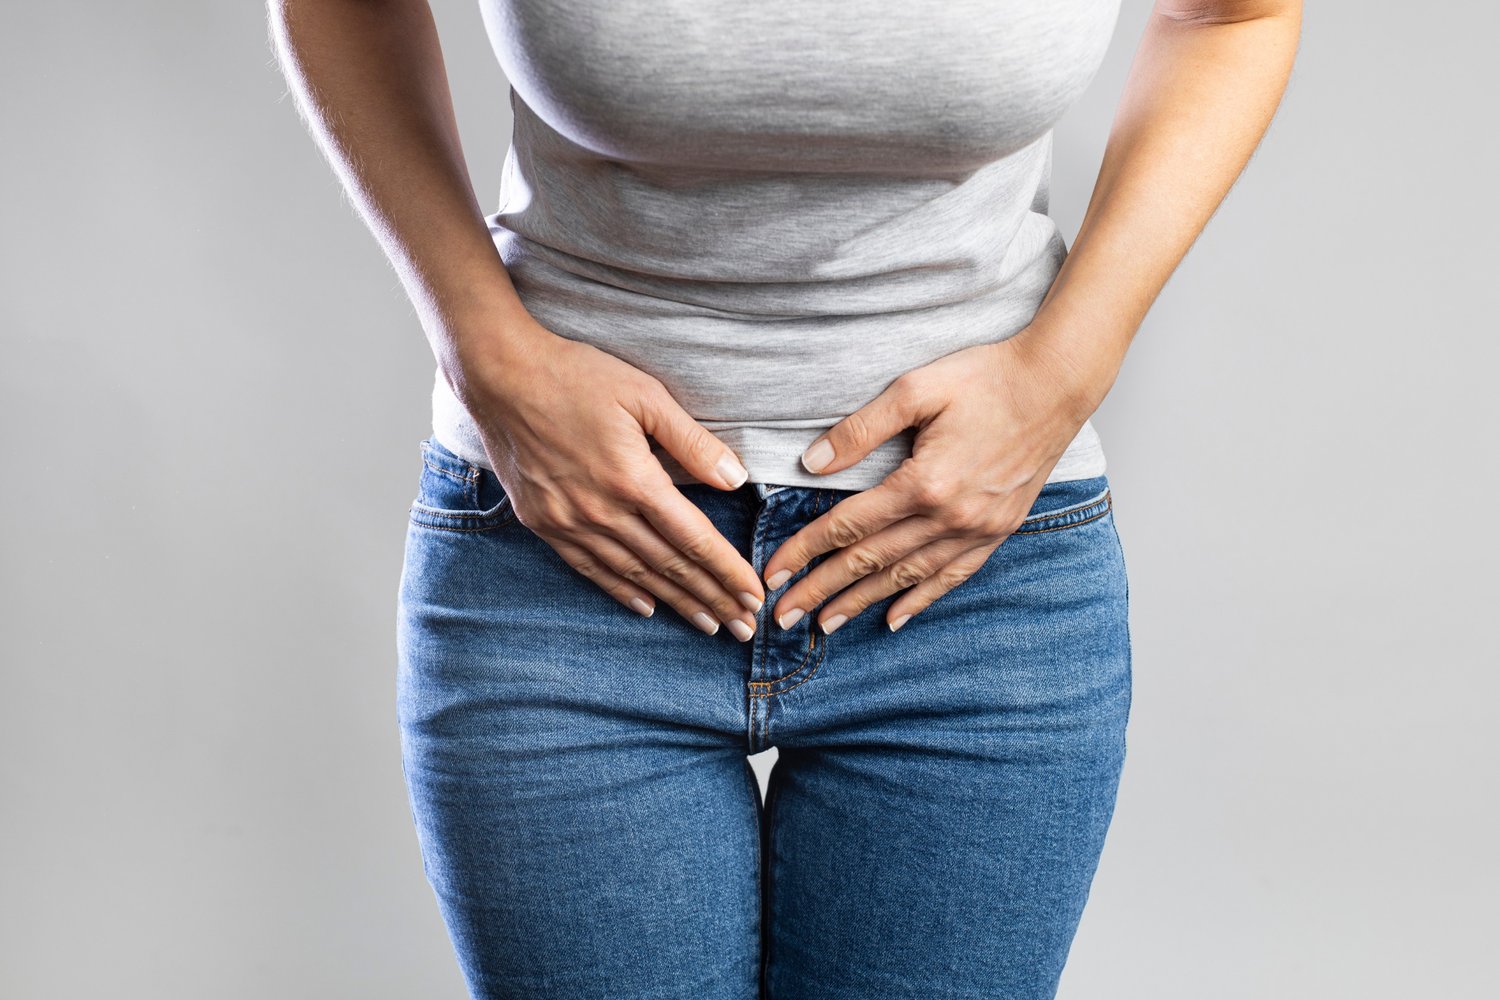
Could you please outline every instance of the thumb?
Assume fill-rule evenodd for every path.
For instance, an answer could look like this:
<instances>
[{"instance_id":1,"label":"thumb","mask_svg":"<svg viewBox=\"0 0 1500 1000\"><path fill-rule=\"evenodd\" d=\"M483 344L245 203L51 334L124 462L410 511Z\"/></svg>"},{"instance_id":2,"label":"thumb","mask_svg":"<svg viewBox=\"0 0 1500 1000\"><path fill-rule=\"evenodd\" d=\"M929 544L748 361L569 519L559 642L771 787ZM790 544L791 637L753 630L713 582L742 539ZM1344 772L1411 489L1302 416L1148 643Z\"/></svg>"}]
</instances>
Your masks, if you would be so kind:
<instances>
[{"instance_id":1,"label":"thumb","mask_svg":"<svg viewBox=\"0 0 1500 1000\"><path fill-rule=\"evenodd\" d=\"M643 401L640 418L643 429L649 434L692 475L704 483L737 490L748 478L748 473L733 451L691 417L669 393L664 390L650 395Z\"/></svg>"},{"instance_id":2,"label":"thumb","mask_svg":"<svg viewBox=\"0 0 1500 1000\"><path fill-rule=\"evenodd\" d=\"M915 423L917 416L913 411L912 393L909 385L898 379L868 403L851 413L813 441L802 455L802 465L811 472L825 474L839 471L854 465L881 444Z\"/></svg>"}]
</instances>

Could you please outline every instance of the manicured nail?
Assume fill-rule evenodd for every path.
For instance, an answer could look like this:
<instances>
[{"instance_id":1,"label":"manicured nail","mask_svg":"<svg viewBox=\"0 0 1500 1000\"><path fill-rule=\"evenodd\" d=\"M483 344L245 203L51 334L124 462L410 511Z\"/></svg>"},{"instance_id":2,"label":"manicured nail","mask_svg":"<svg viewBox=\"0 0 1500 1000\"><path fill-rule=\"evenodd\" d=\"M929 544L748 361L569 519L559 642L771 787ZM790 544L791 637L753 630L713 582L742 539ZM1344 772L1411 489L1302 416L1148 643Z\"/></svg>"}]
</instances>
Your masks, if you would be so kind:
<instances>
[{"instance_id":1,"label":"manicured nail","mask_svg":"<svg viewBox=\"0 0 1500 1000\"><path fill-rule=\"evenodd\" d=\"M782 569L767 579L766 583L769 588L773 590L777 589L787 581L793 573L787 569Z\"/></svg>"},{"instance_id":2,"label":"manicured nail","mask_svg":"<svg viewBox=\"0 0 1500 1000\"><path fill-rule=\"evenodd\" d=\"M701 611L692 615L692 621L704 632L711 635L716 633L719 627L719 623L706 613Z\"/></svg>"},{"instance_id":3,"label":"manicured nail","mask_svg":"<svg viewBox=\"0 0 1500 1000\"><path fill-rule=\"evenodd\" d=\"M748 592L739 592L738 597L742 604L746 606L751 612L757 612L763 606L763 601L752 594Z\"/></svg>"},{"instance_id":4,"label":"manicured nail","mask_svg":"<svg viewBox=\"0 0 1500 1000\"><path fill-rule=\"evenodd\" d=\"M716 471L731 487L736 489L742 485L748 477L748 472L733 454L726 452L719 460L716 466Z\"/></svg>"},{"instance_id":5,"label":"manicured nail","mask_svg":"<svg viewBox=\"0 0 1500 1000\"><path fill-rule=\"evenodd\" d=\"M804 614L803 609L795 608L783 614L778 620L778 623L782 629L788 629L802 618Z\"/></svg>"},{"instance_id":6,"label":"manicured nail","mask_svg":"<svg viewBox=\"0 0 1500 1000\"><path fill-rule=\"evenodd\" d=\"M632 597L628 604L641 615L647 617L651 617L654 611L654 607L639 597Z\"/></svg>"},{"instance_id":7,"label":"manicured nail","mask_svg":"<svg viewBox=\"0 0 1500 1000\"><path fill-rule=\"evenodd\" d=\"M820 624L825 635L830 634L848 620L848 616L843 614L834 614Z\"/></svg>"},{"instance_id":8,"label":"manicured nail","mask_svg":"<svg viewBox=\"0 0 1500 1000\"><path fill-rule=\"evenodd\" d=\"M805 451L802 457L802 462L808 470L815 473L821 471L834 457L833 448L826 438L819 440Z\"/></svg>"},{"instance_id":9,"label":"manicured nail","mask_svg":"<svg viewBox=\"0 0 1500 1000\"><path fill-rule=\"evenodd\" d=\"M739 619L731 619L728 623L729 628L736 638L743 642L749 640L753 635L753 628L746 623Z\"/></svg>"},{"instance_id":10,"label":"manicured nail","mask_svg":"<svg viewBox=\"0 0 1500 1000\"><path fill-rule=\"evenodd\" d=\"M903 614L889 623L889 629L893 632L902 627L912 616L911 614Z\"/></svg>"}]
</instances>

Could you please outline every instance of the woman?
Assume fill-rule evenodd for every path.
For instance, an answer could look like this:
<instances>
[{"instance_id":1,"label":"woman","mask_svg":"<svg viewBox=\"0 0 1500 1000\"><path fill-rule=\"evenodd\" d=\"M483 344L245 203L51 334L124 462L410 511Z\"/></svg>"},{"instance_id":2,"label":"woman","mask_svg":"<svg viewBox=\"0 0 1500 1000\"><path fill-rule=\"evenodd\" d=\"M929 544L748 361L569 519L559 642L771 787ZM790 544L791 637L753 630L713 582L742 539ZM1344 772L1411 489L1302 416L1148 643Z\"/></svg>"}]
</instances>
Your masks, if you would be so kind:
<instances>
[{"instance_id":1,"label":"woman","mask_svg":"<svg viewBox=\"0 0 1500 1000\"><path fill-rule=\"evenodd\" d=\"M1141 41L1086 217L1071 252L1047 213L1053 125L1093 79L1115 28L1118 0L955 0L939 4L598 0L480 0L495 51L510 82L515 125L499 210L485 216L468 183L433 22L423 0L282 0L271 7L278 50L309 122L406 285L434 350L433 434L423 442L399 599L399 711L405 772L426 869L474 997L1053 997L1114 811L1131 695L1126 580L1100 441L1090 423L1145 312L1260 140L1290 73L1301 16L1296 0L1158 0ZM746 754L780 748L763 803Z\"/></svg>"}]
</instances>

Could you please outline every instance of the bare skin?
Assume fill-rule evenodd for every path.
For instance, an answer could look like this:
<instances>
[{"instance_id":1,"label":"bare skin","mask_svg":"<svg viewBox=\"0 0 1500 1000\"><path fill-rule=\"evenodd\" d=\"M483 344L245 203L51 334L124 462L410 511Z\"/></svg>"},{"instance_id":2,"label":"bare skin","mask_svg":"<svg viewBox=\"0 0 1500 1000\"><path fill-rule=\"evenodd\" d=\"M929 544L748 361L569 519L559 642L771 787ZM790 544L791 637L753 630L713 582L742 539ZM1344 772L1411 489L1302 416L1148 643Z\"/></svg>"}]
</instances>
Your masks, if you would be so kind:
<instances>
[{"instance_id":1,"label":"bare skin","mask_svg":"<svg viewBox=\"0 0 1500 1000\"><path fill-rule=\"evenodd\" d=\"M722 622L742 641L750 639L766 593L753 567L677 487L650 451L649 434L702 482L730 490L743 484L746 471L731 450L689 416L656 378L603 351L551 333L526 312L491 239L465 166L438 38L427 0L268 0L271 38L301 112L352 199L396 269L420 317L440 370L478 424L486 452L522 523L550 543L566 561L624 605L649 616L660 598L707 633L716 633Z\"/></svg>"},{"instance_id":2,"label":"bare skin","mask_svg":"<svg viewBox=\"0 0 1500 1000\"><path fill-rule=\"evenodd\" d=\"M847 498L788 538L767 561L765 579L773 589L821 553L830 554L781 596L772 612L784 629L819 605L818 626L828 634L878 601L904 590L885 613L893 631L972 575L1024 519L1065 448L1112 387L1129 344L1150 306L1247 163L1278 107L1294 61L1301 25L1301 0L1157 0L1131 69L1084 221L1055 283L1028 327L1009 339L956 352L896 379L884 392L811 442L803 463L823 475L850 467L903 428L917 427L912 456L877 486Z\"/></svg>"},{"instance_id":3,"label":"bare skin","mask_svg":"<svg viewBox=\"0 0 1500 1000\"><path fill-rule=\"evenodd\" d=\"M811 471L839 472L906 427L919 428L912 457L878 486L848 498L789 538L768 561L764 577L772 588L823 552L830 555L784 594L773 611L784 628L820 604L819 625L828 633L884 597L905 590L886 614L893 631L974 573L1023 519L1066 446L1111 389L1133 335L1157 295L1248 161L1281 101L1300 34L1301 0L1157 0L1130 74L1083 225L1044 303L1027 329L1004 341L955 353L900 377L875 399L809 444L831 446L832 458ZM268 0L272 35L299 107L416 304L440 369L478 423L487 452L522 521L619 601L647 614L659 598L709 632L725 621L742 640L750 638L764 590L753 569L673 483L648 451L650 434L699 479L728 490L740 484L716 468L732 452L687 415L655 378L606 353L549 332L525 311L490 239L466 172L436 34L426 0Z\"/></svg>"}]
</instances>

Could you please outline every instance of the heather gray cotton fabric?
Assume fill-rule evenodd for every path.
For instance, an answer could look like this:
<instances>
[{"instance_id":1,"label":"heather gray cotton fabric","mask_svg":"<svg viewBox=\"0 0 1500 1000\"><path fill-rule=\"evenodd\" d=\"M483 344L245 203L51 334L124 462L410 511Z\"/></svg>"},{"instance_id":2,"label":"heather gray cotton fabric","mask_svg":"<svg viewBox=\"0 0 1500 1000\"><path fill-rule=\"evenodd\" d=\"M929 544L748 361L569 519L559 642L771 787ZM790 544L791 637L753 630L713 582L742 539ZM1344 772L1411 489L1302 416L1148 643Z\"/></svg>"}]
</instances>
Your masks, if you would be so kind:
<instances>
[{"instance_id":1,"label":"heather gray cotton fabric","mask_svg":"<svg viewBox=\"0 0 1500 1000\"><path fill-rule=\"evenodd\" d=\"M510 85L515 124L491 231L524 305L548 330L599 347L660 378L687 411L740 455L755 482L867 489L909 456L914 431L898 435L851 469L821 477L802 468L800 454L817 435L879 394L896 376L965 347L1007 338L1029 323L1067 254L1064 239L1047 213L1053 125L1091 83L1114 31L1120 0L840 0L480 0L491 42ZM433 393L433 434L442 444L474 463L490 467L472 420L437 373ZM1049 480L1085 478L1104 473L1102 446L1091 422L1077 436ZM658 446L652 447L677 484L697 481Z\"/></svg>"}]
</instances>

